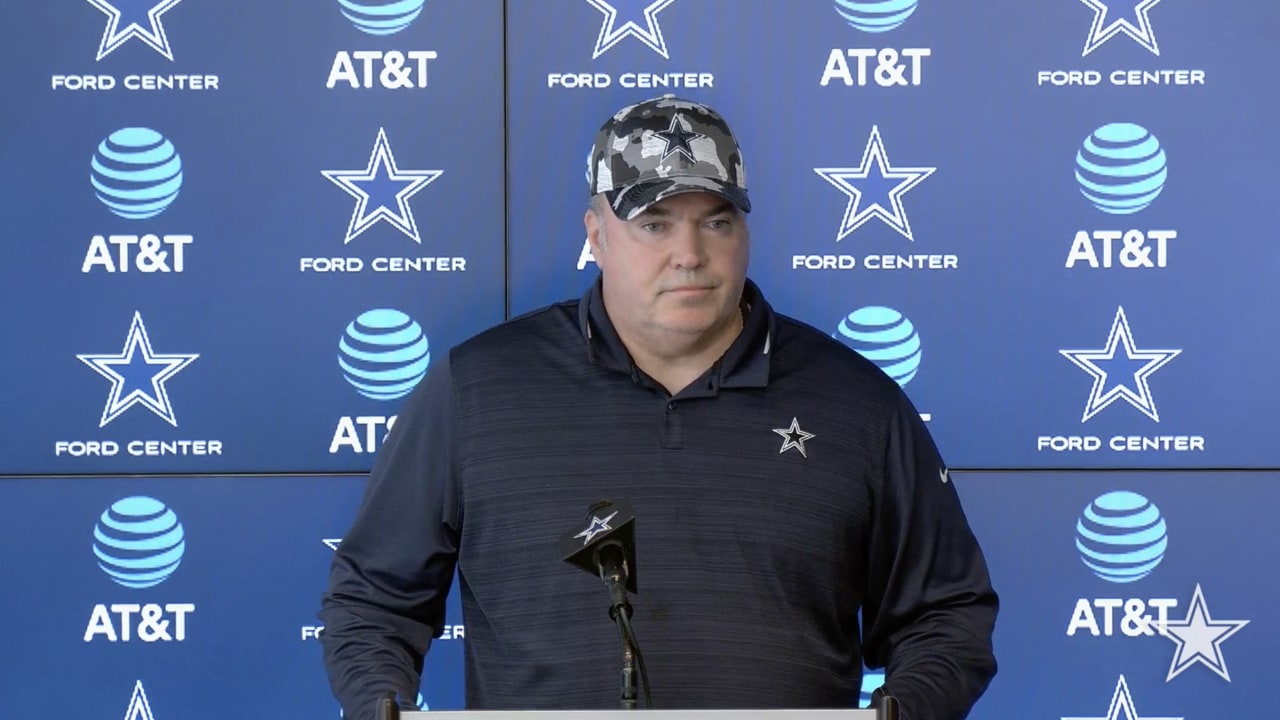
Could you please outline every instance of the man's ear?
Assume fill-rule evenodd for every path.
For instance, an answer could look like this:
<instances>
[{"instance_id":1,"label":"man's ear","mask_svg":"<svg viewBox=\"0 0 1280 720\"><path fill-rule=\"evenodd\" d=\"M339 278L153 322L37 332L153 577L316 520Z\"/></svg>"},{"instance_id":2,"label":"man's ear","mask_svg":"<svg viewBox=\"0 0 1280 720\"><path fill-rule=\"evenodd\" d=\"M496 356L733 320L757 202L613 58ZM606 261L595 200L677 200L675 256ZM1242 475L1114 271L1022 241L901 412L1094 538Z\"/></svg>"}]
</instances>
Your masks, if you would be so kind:
<instances>
[{"instance_id":1,"label":"man's ear","mask_svg":"<svg viewBox=\"0 0 1280 720\"><path fill-rule=\"evenodd\" d=\"M586 230L587 240L593 255L597 257L605 246L606 238L602 219L594 208L588 208L584 215L584 225Z\"/></svg>"}]
</instances>

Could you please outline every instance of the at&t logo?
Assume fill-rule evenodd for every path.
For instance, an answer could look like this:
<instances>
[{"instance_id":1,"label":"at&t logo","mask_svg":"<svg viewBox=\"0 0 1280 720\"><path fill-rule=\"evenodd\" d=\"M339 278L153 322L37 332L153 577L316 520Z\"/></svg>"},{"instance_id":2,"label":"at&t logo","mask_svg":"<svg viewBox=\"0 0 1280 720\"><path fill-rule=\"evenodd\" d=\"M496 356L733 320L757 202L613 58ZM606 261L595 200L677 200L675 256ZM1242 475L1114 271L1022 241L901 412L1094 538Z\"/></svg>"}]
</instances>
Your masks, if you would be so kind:
<instances>
[{"instance_id":1,"label":"at&t logo","mask_svg":"<svg viewBox=\"0 0 1280 720\"><path fill-rule=\"evenodd\" d=\"M892 47L831 49L819 83L823 88L836 81L848 87L864 87L870 85L888 88L903 86L921 86L923 79L923 59L931 56L931 48L915 47L900 48ZM852 28L871 35L887 33L902 26L916 11L919 0L833 0L834 11Z\"/></svg>"},{"instance_id":2,"label":"at&t logo","mask_svg":"<svg viewBox=\"0 0 1280 720\"><path fill-rule=\"evenodd\" d=\"M386 308L366 311L348 324L338 344L338 364L344 378L355 391L368 399L384 403L402 400L409 395L426 374L431 358L429 341L418 322L399 310ZM396 415L363 415L340 417L329 447L330 455L345 449L358 453L375 453L395 423Z\"/></svg>"},{"instance_id":3,"label":"at&t logo","mask_svg":"<svg viewBox=\"0 0 1280 720\"><path fill-rule=\"evenodd\" d=\"M1107 597L1081 598L1077 600L1066 630L1067 636L1146 638L1158 636L1170 640L1176 647L1165 678L1167 683L1195 665L1201 665L1226 680L1230 679L1222 647L1223 643L1248 625L1250 620L1227 620L1211 617L1202 585L1196 583L1185 613L1174 613L1181 603L1175 598L1142 596L1132 592ZM1085 508L1076 525L1076 546L1084 565L1099 579L1119 587L1128 587L1147 578L1162 564L1168 547L1168 530L1160 509L1147 498L1135 492L1122 490L1105 493L1097 497Z\"/></svg>"},{"instance_id":4,"label":"at&t logo","mask_svg":"<svg viewBox=\"0 0 1280 720\"><path fill-rule=\"evenodd\" d=\"M184 528L173 510L157 499L146 496L131 496L116 501L102 513L94 528L92 549L100 569L117 585L132 590L149 591L169 579L179 568L186 548ZM125 602L95 605L83 637L85 642L104 639L111 643L138 640L145 643L180 641L186 640L187 616L196 610L194 603L178 602L154 603Z\"/></svg>"},{"instance_id":5,"label":"at&t logo","mask_svg":"<svg viewBox=\"0 0 1280 720\"><path fill-rule=\"evenodd\" d=\"M166 211L179 196L183 182L183 162L173 143L157 131L143 127L127 127L114 132L100 142L90 162L89 180L98 200L112 214L121 219L141 223L151 221ZM98 234L92 237L82 264L82 272L131 273L181 273L186 268L186 249L194 243L193 235L168 233L135 233Z\"/></svg>"},{"instance_id":6,"label":"at&t logo","mask_svg":"<svg viewBox=\"0 0 1280 720\"><path fill-rule=\"evenodd\" d=\"M333 61L325 85L330 90L341 85L353 89L374 89L401 90L422 89L428 87L428 63L439 58L436 50L362 49L337 51ZM396 35L409 28L423 12L425 0L336 0L342 16L360 32L373 38L383 38Z\"/></svg>"},{"instance_id":7,"label":"at&t logo","mask_svg":"<svg viewBox=\"0 0 1280 720\"><path fill-rule=\"evenodd\" d=\"M1098 211L1119 219L1146 210L1161 195L1168 179L1168 165L1165 152L1156 136L1144 127L1130 122L1116 122L1097 127L1081 144L1075 157L1075 175L1081 195ZM1178 237L1175 229L1137 229L1120 226L1106 229L1080 230L1076 232L1066 259L1065 268L1117 269L1121 270L1163 268L1169 263L1170 242Z\"/></svg>"},{"instance_id":8,"label":"at&t logo","mask_svg":"<svg viewBox=\"0 0 1280 720\"><path fill-rule=\"evenodd\" d=\"M579 10L586 13L592 8L600 14L600 24L590 59L595 61L607 54L627 53L626 57L634 57L638 48L646 48L665 62L672 57L662 28L667 16L659 16L678 0L582 0ZM616 74L598 71L582 70L554 72L547 75L546 88L601 89L616 85L630 89L653 89L714 88L715 77L711 72L686 70L663 72L628 69ZM582 48L593 47L585 37ZM551 20L551 12L543 16ZM639 51L641 57L648 55Z\"/></svg>"},{"instance_id":9,"label":"at&t logo","mask_svg":"<svg viewBox=\"0 0 1280 720\"><path fill-rule=\"evenodd\" d=\"M920 368L923 352L920 335L911 321L896 309L882 306L866 306L854 310L842 318L832 336L873 363L901 387L905 388L916 376ZM920 413L925 422L932 420L930 413Z\"/></svg>"}]
</instances>

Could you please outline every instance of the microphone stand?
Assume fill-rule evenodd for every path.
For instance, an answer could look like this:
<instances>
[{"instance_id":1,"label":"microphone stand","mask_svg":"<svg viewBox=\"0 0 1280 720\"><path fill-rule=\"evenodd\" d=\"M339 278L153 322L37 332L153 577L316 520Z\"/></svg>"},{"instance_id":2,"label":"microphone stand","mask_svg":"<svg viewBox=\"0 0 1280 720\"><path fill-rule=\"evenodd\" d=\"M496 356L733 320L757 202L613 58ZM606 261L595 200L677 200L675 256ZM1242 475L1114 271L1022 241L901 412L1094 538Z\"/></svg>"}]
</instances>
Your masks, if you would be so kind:
<instances>
[{"instance_id":1,"label":"microphone stand","mask_svg":"<svg viewBox=\"0 0 1280 720\"><path fill-rule=\"evenodd\" d=\"M609 616L618 626L622 650L622 659L621 708L625 710L637 709L636 667L638 652L634 642L634 636L629 622L633 611L627 597L625 559L621 550L617 545L610 543L600 549L597 558L601 578L608 587L612 601L609 610ZM646 681L646 703L652 706L648 696Z\"/></svg>"}]
</instances>

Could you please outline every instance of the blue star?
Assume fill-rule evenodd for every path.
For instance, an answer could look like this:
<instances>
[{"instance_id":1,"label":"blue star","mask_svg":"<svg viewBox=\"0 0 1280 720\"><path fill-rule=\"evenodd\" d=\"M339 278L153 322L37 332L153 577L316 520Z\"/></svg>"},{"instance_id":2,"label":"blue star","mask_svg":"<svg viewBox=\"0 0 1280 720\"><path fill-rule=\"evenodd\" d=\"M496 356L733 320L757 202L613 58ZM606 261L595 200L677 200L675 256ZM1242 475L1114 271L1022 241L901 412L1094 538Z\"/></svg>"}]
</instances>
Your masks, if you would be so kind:
<instances>
[{"instance_id":1,"label":"blue star","mask_svg":"<svg viewBox=\"0 0 1280 720\"><path fill-rule=\"evenodd\" d=\"M100 61L131 38L136 37L172 62L173 56L161 19L163 14L178 4L182 0L86 0L109 17L102 37L96 60Z\"/></svg>"},{"instance_id":2,"label":"blue star","mask_svg":"<svg viewBox=\"0 0 1280 720\"><path fill-rule=\"evenodd\" d=\"M198 354L157 354L153 350L140 314L136 311L123 348L120 354L80 354L76 357L112 383L112 388L100 421L100 427L104 427L136 404L142 405L175 427L177 423L164 383L198 358Z\"/></svg>"},{"instance_id":3,"label":"blue star","mask_svg":"<svg viewBox=\"0 0 1280 720\"><path fill-rule=\"evenodd\" d=\"M592 57L596 59L629 35L635 37L665 59L669 59L667 48L656 15L671 4L676 0L655 0L648 2L641 11L638 0L615 0L611 3L604 0L585 0L602 13L604 17ZM630 18L620 25L618 24L619 4L630 10ZM642 15L644 28L634 19Z\"/></svg>"},{"instance_id":4,"label":"blue star","mask_svg":"<svg viewBox=\"0 0 1280 720\"><path fill-rule=\"evenodd\" d=\"M692 162L698 162L690 145L690 141L708 137L703 134L686 130L682 122L682 116L678 114L673 117L669 128L665 131L658 131L653 133L665 143L665 149L659 161L665 161L671 154L679 152Z\"/></svg>"},{"instance_id":5,"label":"blue star","mask_svg":"<svg viewBox=\"0 0 1280 720\"><path fill-rule=\"evenodd\" d=\"M1195 663L1201 663L1228 682L1230 678L1221 649L1221 644L1249 624L1249 620L1213 620L1209 615L1201 587L1197 584L1186 618L1180 622L1169 622L1164 625L1163 634L1174 642L1177 646L1166 680L1167 683Z\"/></svg>"},{"instance_id":6,"label":"blue star","mask_svg":"<svg viewBox=\"0 0 1280 720\"><path fill-rule=\"evenodd\" d=\"M591 523L587 529L574 536L575 538L584 537L583 546L589 544L595 535L613 529L608 523L617 515L616 511L603 519L596 516L592 516Z\"/></svg>"},{"instance_id":7,"label":"blue star","mask_svg":"<svg viewBox=\"0 0 1280 720\"><path fill-rule=\"evenodd\" d=\"M1060 354L1094 377L1094 383L1081 422L1085 422L1119 399L1123 399L1154 421L1160 421L1148 383L1148 377L1181 353L1181 349L1137 349L1123 308L1119 306L1104 349L1097 350L1059 350ZM1116 358L1116 350L1123 345L1123 358ZM1127 383L1131 378L1133 390Z\"/></svg>"},{"instance_id":8,"label":"blue star","mask_svg":"<svg viewBox=\"0 0 1280 720\"><path fill-rule=\"evenodd\" d=\"M902 196L936 171L936 167L894 167L890 165L877 126L874 125L859 166L855 168L814 168L815 172L829 183L847 195L849 200L836 240L840 241L873 217L878 217L909 240L914 240L907 216L902 203ZM863 207L864 194L868 201ZM862 181L855 185L853 180Z\"/></svg>"},{"instance_id":9,"label":"blue star","mask_svg":"<svg viewBox=\"0 0 1280 720\"><path fill-rule=\"evenodd\" d=\"M399 170L391 150L384 129L380 128L366 168L352 171L324 170L322 174L357 199L343 244L347 244L381 219L385 220L416 243L421 244L421 238L413 215L407 200L443 174L441 170Z\"/></svg>"},{"instance_id":10,"label":"blue star","mask_svg":"<svg viewBox=\"0 0 1280 720\"><path fill-rule=\"evenodd\" d=\"M154 716L151 710L141 681L136 681L135 688L125 715L125 720L154 720Z\"/></svg>"},{"instance_id":11,"label":"blue star","mask_svg":"<svg viewBox=\"0 0 1280 720\"><path fill-rule=\"evenodd\" d=\"M1158 718L1150 716L1139 716L1124 676L1121 675L1115 690L1106 717L1062 717L1061 720L1185 720L1181 717L1168 717Z\"/></svg>"},{"instance_id":12,"label":"blue star","mask_svg":"<svg viewBox=\"0 0 1280 720\"><path fill-rule=\"evenodd\" d=\"M1123 14L1117 13L1118 18L1108 21L1110 6L1123 4L1115 0L1080 0L1094 11L1094 18L1085 45L1082 57L1087 55L1111 38L1120 33L1127 34L1150 52L1158 56L1159 50L1149 17L1149 11L1162 0L1140 0L1134 5L1133 13L1137 21L1136 25L1130 22L1127 13ZM1133 4L1133 0L1129 0L1128 4Z\"/></svg>"}]
</instances>

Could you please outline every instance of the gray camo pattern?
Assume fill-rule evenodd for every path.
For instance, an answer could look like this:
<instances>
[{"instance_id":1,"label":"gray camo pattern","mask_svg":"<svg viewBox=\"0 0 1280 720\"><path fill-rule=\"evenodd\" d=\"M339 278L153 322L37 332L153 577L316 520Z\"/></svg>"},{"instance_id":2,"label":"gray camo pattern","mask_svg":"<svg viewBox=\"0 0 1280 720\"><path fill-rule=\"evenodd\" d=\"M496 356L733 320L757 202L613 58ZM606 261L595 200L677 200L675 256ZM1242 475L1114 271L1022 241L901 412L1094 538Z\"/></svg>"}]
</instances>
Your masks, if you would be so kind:
<instances>
[{"instance_id":1,"label":"gray camo pattern","mask_svg":"<svg viewBox=\"0 0 1280 720\"><path fill-rule=\"evenodd\" d=\"M589 162L588 177L591 194L608 193L616 215L627 220L633 219L649 205L681 192L704 190L723 196L739 205L744 212L749 212L745 166L737 140L723 117L707 106L668 95L621 108L597 132ZM674 150L662 158L669 145L658 133L671 129L674 117L684 130L695 137L688 143L694 159Z\"/></svg>"}]
</instances>

